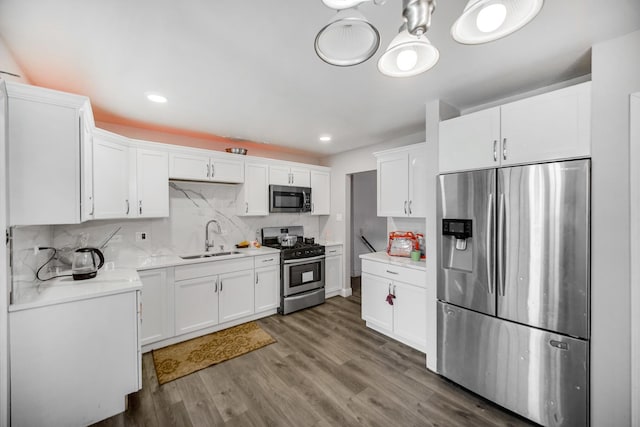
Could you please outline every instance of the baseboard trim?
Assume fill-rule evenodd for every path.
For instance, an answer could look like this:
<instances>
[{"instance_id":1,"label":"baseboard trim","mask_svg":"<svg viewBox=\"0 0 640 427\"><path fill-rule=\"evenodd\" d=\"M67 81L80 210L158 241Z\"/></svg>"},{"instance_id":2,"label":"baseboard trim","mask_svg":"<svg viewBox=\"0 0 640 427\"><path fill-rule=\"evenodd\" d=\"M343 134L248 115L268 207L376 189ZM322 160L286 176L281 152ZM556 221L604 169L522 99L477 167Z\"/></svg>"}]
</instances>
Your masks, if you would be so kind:
<instances>
[{"instance_id":1,"label":"baseboard trim","mask_svg":"<svg viewBox=\"0 0 640 427\"><path fill-rule=\"evenodd\" d=\"M345 298L351 296L352 294L352 289L350 286L349 288L343 289L340 290L340 295Z\"/></svg>"}]
</instances>

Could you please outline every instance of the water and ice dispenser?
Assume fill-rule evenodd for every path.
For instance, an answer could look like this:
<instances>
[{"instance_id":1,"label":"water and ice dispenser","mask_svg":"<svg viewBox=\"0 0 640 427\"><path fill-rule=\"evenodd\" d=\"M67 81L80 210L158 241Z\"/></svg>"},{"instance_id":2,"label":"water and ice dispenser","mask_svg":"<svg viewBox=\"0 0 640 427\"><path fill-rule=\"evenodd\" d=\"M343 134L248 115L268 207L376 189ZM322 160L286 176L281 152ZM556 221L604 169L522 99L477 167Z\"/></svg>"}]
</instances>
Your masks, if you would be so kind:
<instances>
[{"instance_id":1,"label":"water and ice dispenser","mask_svg":"<svg viewBox=\"0 0 640 427\"><path fill-rule=\"evenodd\" d=\"M452 219L442 218L442 241L443 267L471 272L473 261L473 228L471 219Z\"/></svg>"}]
</instances>

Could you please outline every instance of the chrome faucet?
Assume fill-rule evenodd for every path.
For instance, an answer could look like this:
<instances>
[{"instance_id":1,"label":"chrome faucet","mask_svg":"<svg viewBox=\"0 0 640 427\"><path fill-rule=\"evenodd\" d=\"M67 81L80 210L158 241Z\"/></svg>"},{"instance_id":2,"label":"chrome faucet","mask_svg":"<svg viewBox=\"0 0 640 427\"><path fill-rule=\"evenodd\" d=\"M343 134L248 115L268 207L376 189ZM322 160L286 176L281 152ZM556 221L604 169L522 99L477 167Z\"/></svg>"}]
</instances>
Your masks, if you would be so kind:
<instances>
[{"instance_id":1,"label":"chrome faucet","mask_svg":"<svg viewBox=\"0 0 640 427\"><path fill-rule=\"evenodd\" d=\"M217 231L216 232L217 234L221 234L221 227L218 221L214 219L212 219L206 223L205 230L205 251L208 252L210 248L214 246L214 243L212 239L210 242L209 233L209 227L211 223L215 223L217 227Z\"/></svg>"}]
</instances>

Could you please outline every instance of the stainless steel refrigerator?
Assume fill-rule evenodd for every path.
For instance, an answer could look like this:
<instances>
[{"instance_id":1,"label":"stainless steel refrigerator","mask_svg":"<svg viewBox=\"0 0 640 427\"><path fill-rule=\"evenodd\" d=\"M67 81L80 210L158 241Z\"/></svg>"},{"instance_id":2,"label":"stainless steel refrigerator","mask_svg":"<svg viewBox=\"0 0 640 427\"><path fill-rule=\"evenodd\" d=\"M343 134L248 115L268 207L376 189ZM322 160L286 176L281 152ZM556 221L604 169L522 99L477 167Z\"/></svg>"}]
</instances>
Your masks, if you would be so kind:
<instances>
[{"instance_id":1,"label":"stainless steel refrigerator","mask_svg":"<svg viewBox=\"0 0 640 427\"><path fill-rule=\"evenodd\" d=\"M589 424L589 390L590 192L590 160L569 161L440 175L438 182L438 245L439 249L438 296L438 373L472 391L542 425L553 426L584 426Z\"/></svg>"}]
</instances>

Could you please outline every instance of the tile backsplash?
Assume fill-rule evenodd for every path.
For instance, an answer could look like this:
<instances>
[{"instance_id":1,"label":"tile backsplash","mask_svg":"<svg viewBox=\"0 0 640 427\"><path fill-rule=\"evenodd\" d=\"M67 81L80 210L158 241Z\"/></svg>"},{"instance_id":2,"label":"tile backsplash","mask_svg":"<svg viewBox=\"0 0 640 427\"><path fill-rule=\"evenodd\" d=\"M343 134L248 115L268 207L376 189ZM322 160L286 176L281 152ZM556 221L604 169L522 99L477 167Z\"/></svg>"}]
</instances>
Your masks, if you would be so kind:
<instances>
[{"instance_id":1,"label":"tile backsplash","mask_svg":"<svg viewBox=\"0 0 640 427\"><path fill-rule=\"evenodd\" d=\"M236 200L239 190L238 185L171 181L169 185L170 214L168 218L116 220L96 220L76 225L64 225L17 227L13 229L13 249L12 253L14 278L31 282L35 277L35 269L47 259L47 253L35 253L34 246L53 246L57 248L74 248L84 246L100 246L109 235L118 230L115 235L103 250L107 262L115 262L117 267L131 267L137 265L139 258L156 255L194 253L204 251L205 235L205 224L212 219L218 220L222 232L218 233L214 223L210 228L210 235L216 246L223 245L224 249L229 249L242 240L256 240L260 228L287 225L303 225L307 236L319 238L319 218L308 214L291 214L277 213L262 217L244 217L236 215ZM145 233L146 240L136 239L136 233Z\"/></svg>"}]
</instances>

